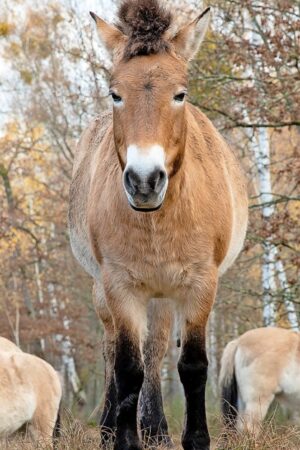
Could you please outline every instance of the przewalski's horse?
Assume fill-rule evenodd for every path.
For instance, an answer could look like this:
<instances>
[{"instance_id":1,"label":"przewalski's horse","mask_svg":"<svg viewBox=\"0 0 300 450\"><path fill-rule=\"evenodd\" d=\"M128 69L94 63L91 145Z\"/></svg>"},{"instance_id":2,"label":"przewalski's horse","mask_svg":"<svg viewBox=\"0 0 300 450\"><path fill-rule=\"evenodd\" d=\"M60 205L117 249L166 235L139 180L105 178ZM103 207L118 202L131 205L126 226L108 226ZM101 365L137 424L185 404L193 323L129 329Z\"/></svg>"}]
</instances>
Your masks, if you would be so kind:
<instances>
[{"instance_id":1,"label":"przewalski's horse","mask_svg":"<svg viewBox=\"0 0 300 450\"><path fill-rule=\"evenodd\" d=\"M160 385L160 367L167 345L173 305L180 311L182 323L182 350L178 367L186 398L186 421L182 439L184 450L209 449L209 439L205 411L205 389L208 365L205 347L205 327L216 293L218 278L233 262L242 248L247 225L247 198L245 184L236 159L220 135L205 115L186 101L187 89L187 65L197 51L208 26L208 8L192 22L175 33L171 28L172 17L154 0L127 0L120 6L117 26L109 25L92 13L101 39L113 56L113 67L110 83L113 110L95 119L81 137L76 153L70 195L69 225L72 249L78 260L95 281L94 294L96 308L105 328L106 397L102 421L102 439L106 439L105 430L116 428L115 450L141 450L137 427L137 404L142 387L141 408L142 424L156 445L158 441L170 442L162 405Z\"/></svg>"},{"instance_id":2,"label":"przewalski's horse","mask_svg":"<svg viewBox=\"0 0 300 450\"><path fill-rule=\"evenodd\" d=\"M300 334L294 331L278 328L269 327L248 331L237 339L230 342L226 346L222 357L220 377L220 386L222 394L222 406L224 423L227 428L236 428L240 431L246 429L257 434L260 429L260 424L265 417L274 397L285 406L290 407L299 413L300 407Z\"/></svg>"},{"instance_id":3,"label":"przewalski's horse","mask_svg":"<svg viewBox=\"0 0 300 450\"><path fill-rule=\"evenodd\" d=\"M4 338L0 337L0 439L9 436L26 424L31 435L36 440L41 440L51 445L52 437L56 437L59 414L59 409L62 393L61 384L57 372L45 361L33 355L22 352L15 344Z\"/></svg>"}]
</instances>

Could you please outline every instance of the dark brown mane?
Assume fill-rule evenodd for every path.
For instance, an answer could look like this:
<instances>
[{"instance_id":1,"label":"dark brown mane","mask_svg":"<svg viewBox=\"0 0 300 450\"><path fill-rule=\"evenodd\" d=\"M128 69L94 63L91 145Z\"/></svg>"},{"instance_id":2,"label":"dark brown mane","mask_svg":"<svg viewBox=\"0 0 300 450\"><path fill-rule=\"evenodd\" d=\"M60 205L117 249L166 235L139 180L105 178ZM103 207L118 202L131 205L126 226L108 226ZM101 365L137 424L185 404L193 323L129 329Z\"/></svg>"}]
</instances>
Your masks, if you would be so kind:
<instances>
[{"instance_id":1,"label":"dark brown mane","mask_svg":"<svg viewBox=\"0 0 300 450\"><path fill-rule=\"evenodd\" d=\"M171 13L167 11L159 4L158 0L124 0L121 5L118 14L119 22L117 25L120 30L128 36L128 42L125 49L124 57L127 59L140 55L146 55L158 53L169 49L169 43L164 39L164 35L171 25L172 19Z\"/></svg>"}]
</instances>

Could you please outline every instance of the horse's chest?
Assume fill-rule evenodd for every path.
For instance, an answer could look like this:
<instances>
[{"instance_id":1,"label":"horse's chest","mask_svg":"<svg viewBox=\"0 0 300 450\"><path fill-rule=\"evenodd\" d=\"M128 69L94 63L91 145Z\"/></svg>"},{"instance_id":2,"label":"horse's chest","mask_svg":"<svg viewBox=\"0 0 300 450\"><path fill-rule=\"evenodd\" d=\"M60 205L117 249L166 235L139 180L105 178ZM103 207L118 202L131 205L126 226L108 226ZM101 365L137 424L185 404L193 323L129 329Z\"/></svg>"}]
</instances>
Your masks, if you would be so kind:
<instances>
[{"instance_id":1,"label":"horse's chest","mask_svg":"<svg viewBox=\"0 0 300 450\"><path fill-rule=\"evenodd\" d=\"M201 241L199 233L191 233L188 235L183 232L179 233L174 230L167 233L154 232L143 235L139 232L134 230L127 234L125 245L121 241L117 246L115 240L108 252L109 260L113 261L116 272L134 286L148 291L151 296L172 296L181 287L185 285L191 285L196 278L200 276L209 259L204 246L201 252Z\"/></svg>"}]
</instances>

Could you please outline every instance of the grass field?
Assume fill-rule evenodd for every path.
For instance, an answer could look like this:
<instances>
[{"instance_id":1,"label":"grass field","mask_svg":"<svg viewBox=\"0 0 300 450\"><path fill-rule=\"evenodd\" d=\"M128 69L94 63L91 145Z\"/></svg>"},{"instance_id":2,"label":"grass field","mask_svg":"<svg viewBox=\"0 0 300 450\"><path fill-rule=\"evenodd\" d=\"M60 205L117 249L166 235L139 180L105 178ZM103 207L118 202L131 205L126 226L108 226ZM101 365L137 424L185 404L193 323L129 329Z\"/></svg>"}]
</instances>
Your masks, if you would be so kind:
<instances>
[{"instance_id":1,"label":"grass field","mask_svg":"<svg viewBox=\"0 0 300 450\"><path fill-rule=\"evenodd\" d=\"M276 424L276 421L271 418L263 425L260 435L256 438L247 433L240 436L230 436L226 444L220 433L217 435L211 432L212 441L211 450L300 450L300 427L288 425L285 426ZM63 432L58 444L58 450L94 450L99 449L99 431L97 427L88 427L75 420L64 425ZM47 450L52 447L45 442L32 443L27 437L16 436L7 441L0 441L0 450ZM182 449L179 435L173 435L176 450ZM215 422L218 422L219 418L215 416ZM144 450L148 450L146 446ZM152 446L151 450L154 450ZM163 450L163 448L158 449Z\"/></svg>"}]
</instances>

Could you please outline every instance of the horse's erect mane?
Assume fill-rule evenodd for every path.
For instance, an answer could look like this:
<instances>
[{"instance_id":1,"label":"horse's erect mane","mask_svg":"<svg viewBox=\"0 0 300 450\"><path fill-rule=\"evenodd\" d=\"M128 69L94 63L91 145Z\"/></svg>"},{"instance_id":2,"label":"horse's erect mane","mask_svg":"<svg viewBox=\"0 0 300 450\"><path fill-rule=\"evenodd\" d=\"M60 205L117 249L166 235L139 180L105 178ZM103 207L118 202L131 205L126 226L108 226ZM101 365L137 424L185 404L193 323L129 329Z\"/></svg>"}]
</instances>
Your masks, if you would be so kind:
<instances>
[{"instance_id":1,"label":"horse's erect mane","mask_svg":"<svg viewBox=\"0 0 300 450\"><path fill-rule=\"evenodd\" d=\"M169 29L172 21L172 16L170 12L166 10L160 5L158 0L124 0L119 8L118 17L119 21L117 25L120 30L129 38L125 50L124 57L129 59L135 56L153 54L168 50L169 44L164 37L165 32Z\"/></svg>"}]
</instances>

